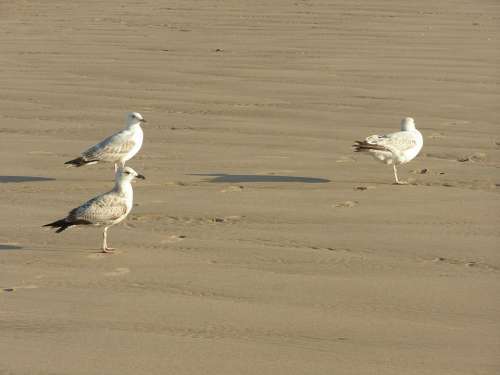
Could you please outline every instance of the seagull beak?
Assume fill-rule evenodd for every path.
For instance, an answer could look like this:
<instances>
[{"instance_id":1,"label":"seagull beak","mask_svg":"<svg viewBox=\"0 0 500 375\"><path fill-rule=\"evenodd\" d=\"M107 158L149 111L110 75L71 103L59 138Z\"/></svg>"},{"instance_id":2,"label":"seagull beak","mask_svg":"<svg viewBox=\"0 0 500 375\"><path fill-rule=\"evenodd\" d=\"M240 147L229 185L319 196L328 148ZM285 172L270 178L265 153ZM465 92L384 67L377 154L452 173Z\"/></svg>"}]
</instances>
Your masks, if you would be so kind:
<instances>
[{"instance_id":1,"label":"seagull beak","mask_svg":"<svg viewBox=\"0 0 500 375\"><path fill-rule=\"evenodd\" d=\"M146 179L144 175L140 174L139 173L136 177L136 178L144 180Z\"/></svg>"},{"instance_id":2,"label":"seagull beak","mask_svg":"<svg viewBox=\"0 0 500 375\"><path fill-rule=\"evenodd\" d=\"M144 118L139 120L141 121L139 122L146 123L147 122Z\"/></svg>"}]
</instances>

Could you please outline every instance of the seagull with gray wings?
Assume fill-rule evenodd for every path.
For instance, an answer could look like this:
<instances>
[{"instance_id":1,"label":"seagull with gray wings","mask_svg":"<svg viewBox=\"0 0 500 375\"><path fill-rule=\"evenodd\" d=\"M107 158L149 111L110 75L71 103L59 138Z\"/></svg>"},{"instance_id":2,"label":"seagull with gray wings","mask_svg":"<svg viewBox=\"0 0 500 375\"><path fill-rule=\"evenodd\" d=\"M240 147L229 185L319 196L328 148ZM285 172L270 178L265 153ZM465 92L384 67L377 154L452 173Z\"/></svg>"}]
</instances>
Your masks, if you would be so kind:
<instances>
[{"instance_id":1,"label":"seagull with gray wings","mask_svg":"<svg viewBox=\"0 0 500 375\"><path fill-rule=\"evenodd\" d=\"M112 162L115 166L115 172L121 167L125 167L125 162L129 160L137 154L141 147L143 142L143 131L140 124L147 122L139 112L129 112L126 117L126 128L110 136L99 143L82 152L80 157L66 162L69 166L78 167L94 164L101 162Z\"/></svg>"},{"instance_id":2,"label":"seagull with gray wings","mask_svg":"<svg viewBox=\"0 0 500 375\"><path fill-rule=\"evenodd\" d=\"M414 119L409 117L404 117L401 122L401 131L383 135L373 135L368 137L363 141L356 141L353 146L355 152L367 152L372 155L375 159L389 165L393 166L395 181L396 184L406 184L406 182L398 180L397 169L397 165L403 164L408 162L415 158L419 153L423 146L423 135L416 129Z\"/></svg>"},{"instance_id":3,"label":"seagull with gray wings","mask_svg":"<svg viewBox=\"0 0 500 375\"><path fill-rule=\"evenodd\" d=\"M105 254L114 249L107 246L107 232L108 228L119 223L125 219L132 209L133 203L133 191L131 183L135 178L144 179L146 178L129 167L125 167L118 170L116 174L116 182L114 188L110 191L93 198L76 208L70 211L68 215L64 218L45 225L45 227L57 228L56 233L60 233L68 228L75 226L97 226L104 227L102 249Z\"/></svg>"}]
</instances>

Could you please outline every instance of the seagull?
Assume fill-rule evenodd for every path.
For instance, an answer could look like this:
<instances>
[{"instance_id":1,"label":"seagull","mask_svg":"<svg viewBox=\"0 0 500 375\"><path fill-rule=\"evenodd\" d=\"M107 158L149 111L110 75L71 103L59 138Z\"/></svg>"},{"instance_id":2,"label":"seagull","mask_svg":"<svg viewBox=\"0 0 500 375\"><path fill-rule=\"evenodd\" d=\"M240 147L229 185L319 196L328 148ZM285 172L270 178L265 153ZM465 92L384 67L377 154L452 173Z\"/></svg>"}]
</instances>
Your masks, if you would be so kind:
<instances>
[{"instance_id":1,"label":"seagull","mask_svg":"<svg viewBox=\"0 0 500 375\"><path fill-rule=\"evenodd\" d=\"M356 141L353 146L356 152L368 152L376 159L386 164L393 165L395 181L396 184L408 184L398 179L397 170L396 166L410 161L416 157L422 148L423 144L423 135L416 129L414 119L407 116L401 120L401 131L384 135L373 135L368 137L363 141Z\"/></svg>"},{"instance_id":2,"label":"seagull","mask_svg":"<svg viewBox=\"0 0 500 375\"><path fill-rule=\"evenodd\" d=\"M113 162L115 167L115 174L119 167L123 168L126 161L130 160L141 148L143 140L143 131L140 125L146 121L140 113L136 112L131 112L126 115L126 128L114 134L95 145L82 152L80 157L66 162L70 167L79 167L94 164L101 162Z\"/></svg>"},{"instance_id":3,"label":"seagull","mask_svg":"<svg viewBox=\"0 0 500 375\"><path fill-rule=\"evenodd\" d=\"M80 206L70 211L68 215L64 218L45 225L43 227L48 227L57 228L56 233L59 233L73 226L83 225L104 226L102 249L104 253L115 250L107 246L107 232L108 228L123 221L131 211L133 203L133 191L131 183L135 178L144 179L146 178L129 167L125 167L118 170L116 174L116 182L114 188L110 191L95 197L86 202Z\"/></svg>"}]
</instances>

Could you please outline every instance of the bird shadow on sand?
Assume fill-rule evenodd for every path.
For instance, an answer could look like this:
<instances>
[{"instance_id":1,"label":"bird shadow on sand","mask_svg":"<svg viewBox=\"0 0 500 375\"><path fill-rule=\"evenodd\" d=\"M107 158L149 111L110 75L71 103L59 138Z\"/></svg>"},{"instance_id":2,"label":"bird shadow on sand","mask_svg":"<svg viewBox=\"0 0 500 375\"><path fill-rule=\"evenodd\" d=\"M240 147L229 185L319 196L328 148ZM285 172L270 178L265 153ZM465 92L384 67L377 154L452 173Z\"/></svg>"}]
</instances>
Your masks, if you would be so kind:
<instances>
[{"instance_id":1,"label":"bird shadow on sand","mask_svg":"<svg viewBox=\"0 0 500 375\"><path fill-rule=\"evenodd\" d=\"M208 182L217 183L240 183L263 182L290 183L296 182L297 183L327 183L332 181L323 178L309 177L295 176L273 175L234 175L222 173L212 173L210 174L190 174L196 176L213 177Z\"/></svg>"},{"instance_id":2,"label":"bird shadow on sand","mask_svg":"<svg viewBox=\"0 0 500 375\"><path fill-rule=\"evenodd\" d=\"M56 179L52 178L45 177L31 176L4 176L0 175L0 183L14 183L29 182L48 181L52 181Z\"/></svg>"},{"instance_id":3,"label":"bird shadow on sand","mask_svg":"<svg viewBox=\"0 0 500 375\"><path fill-rule=\"evenodd\" d=\"M23 248L20 246L8 244L0 244L0 251L5 250L18 250Z\"/></svg>"}]
</instances>

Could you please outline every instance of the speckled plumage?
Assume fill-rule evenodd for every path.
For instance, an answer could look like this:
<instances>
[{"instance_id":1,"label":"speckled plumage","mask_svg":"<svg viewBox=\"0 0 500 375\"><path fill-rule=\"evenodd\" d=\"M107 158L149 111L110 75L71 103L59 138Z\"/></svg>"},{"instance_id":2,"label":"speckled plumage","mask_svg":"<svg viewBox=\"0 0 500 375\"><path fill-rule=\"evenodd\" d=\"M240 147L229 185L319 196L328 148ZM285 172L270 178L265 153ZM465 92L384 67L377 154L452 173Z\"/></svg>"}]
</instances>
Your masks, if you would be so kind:
<instances>
[{"instance_id":1,"label":"speckled plumage","mask_svg":"<svg viewBox=\"0 0 500 375\"><path fill-rule=\"evenodd\" d=\"M116 182L114 188L108 192L97 196L89 200L78 207L71 210L68 215L64 218L45 225L49 227L56 228L56 232L59 233L71 227L81 225L104 226L104 235L102 249L105 252L112 249L107 246L107 229L112 226L117 224L125 219L131 211L133 204L133 191L131 181L135 178L145 178L129 167L125 167L116 173Z\"/></svg>"}]
</instances>

